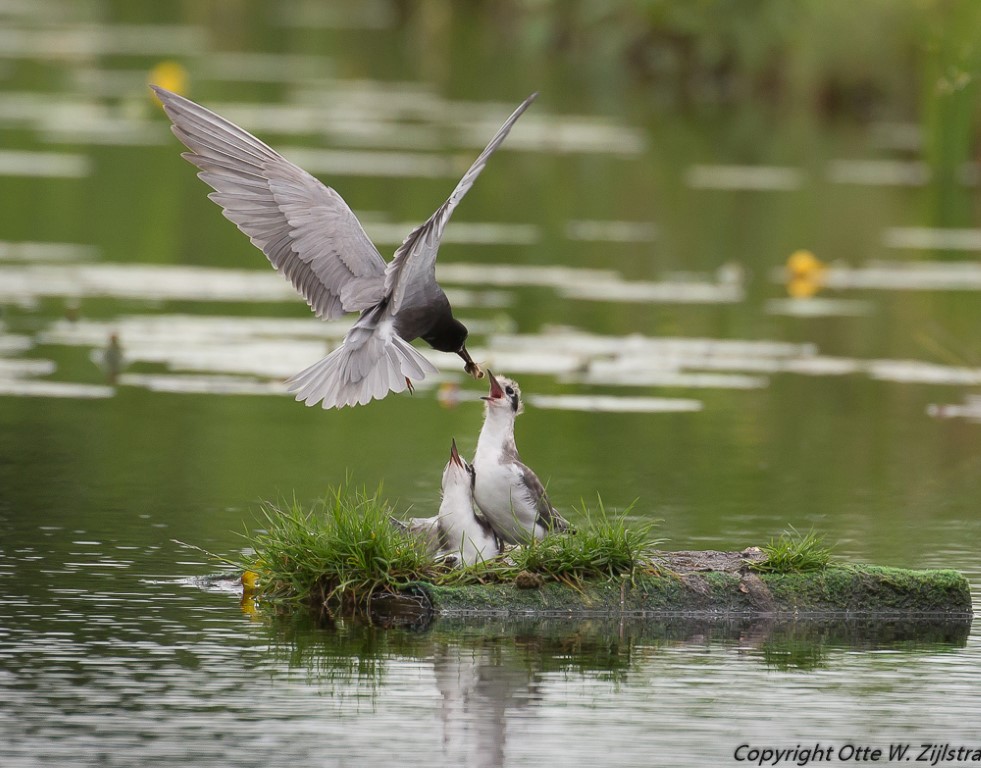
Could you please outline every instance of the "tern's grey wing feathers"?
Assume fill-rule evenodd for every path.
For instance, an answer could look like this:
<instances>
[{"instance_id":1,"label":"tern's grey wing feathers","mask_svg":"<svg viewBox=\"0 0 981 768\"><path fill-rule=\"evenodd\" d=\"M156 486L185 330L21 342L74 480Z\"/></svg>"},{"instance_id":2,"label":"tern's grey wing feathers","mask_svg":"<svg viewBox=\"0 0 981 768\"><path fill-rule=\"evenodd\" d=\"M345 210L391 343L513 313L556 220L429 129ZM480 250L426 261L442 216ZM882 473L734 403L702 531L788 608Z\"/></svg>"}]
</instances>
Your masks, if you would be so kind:
<instances>
[{"instance_id":1,"label":"tern's grey wing feathers","mask_svg":"<svg viewBox=\"0 0 981 768\"><path fill-rule=\"evenodd\" d=\"M436 294L435 275L435 260L444 229L455 208L473 185L491 155L502 143L517 120L538 96L534 92L512 113L464 175L449 197L433 214L427 221L411 232L396 252L386 271L385 292L392 295L392 310L397 313L403 305L416 303L413 299L413 294L420 294L422 299L428 301L431 294Z\"/></svg>"},{"instance_id":2,"label":"tern's grey wing feathers","mask_svg":"<svg viewBox=\"0 0 981 768\"><path fill-rule=\"evenodd\" d=\"M373 399L382 399L390 392L400 392L410 387L408 379L421 380L428 374L435 374L439 371L408 342L395 333L390 314L381 307L362 314L346 335L343 343L326 357L293 377L287 382L289 390L309 406L322 402L323 408L365 405Z\"/></svg>"},{"instance_id":3,"label":"tern's grey wing feathers","mask_svg":"<svg viewBox=\"0 0 981 768\"><path fill-rule=\"evenodd\" d=\"M545 488L535 473L524 464L520 464L523 486L527 490L530 500L537 511L536 523L540 525L548 531L563 531L568 527L568 523L562 518L560 514L552 505L547 495Z\"/></svg>"},{"instance_id":4,"label":"tern's grey wing feathers","mask_svg":"<svg viewBox=\"0 0 981 768\"><path fill-rule=\"evenodd\" d=\"M199 177L215 190L209 197L223 208L224 215L238 226L296 288L317 315L328 320L349 311L363 311L384 298L386 264L365 233L358 219L339 195L244 130L194 102L152 85L173 125L173 132L190 151L182 155L200 169Z\"/></svg>"}]
</instances>

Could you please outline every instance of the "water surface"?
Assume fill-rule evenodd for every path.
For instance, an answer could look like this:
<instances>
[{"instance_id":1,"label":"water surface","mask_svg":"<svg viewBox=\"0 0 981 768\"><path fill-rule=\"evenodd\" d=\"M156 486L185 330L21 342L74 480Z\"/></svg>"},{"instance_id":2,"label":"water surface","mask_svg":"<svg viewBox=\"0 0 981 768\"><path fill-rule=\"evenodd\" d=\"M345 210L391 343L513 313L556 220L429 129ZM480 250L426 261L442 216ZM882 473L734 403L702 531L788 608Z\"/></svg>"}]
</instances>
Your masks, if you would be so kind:
<instances>
[{"instance_id":1,"label":"water surface","mask_svg":"<svg viewBox=\"0 0 981 768\"><path fill-rule=\"evenodd\" d=\"M210 201L145 88L146 74L168 59L183 66L191 96L243 123L341 191L385 255L437 206L512 107L534 90L543 91L455 214L440 254L439 277L470 332L474 358L520 381L528 406L516 429L522 456L547 482L552 499L572 520L596 500L658 524L667 547L743 549L793 527L822 532L843 560L963 570L975 585L981 573L980 271L972 165L953 175L932 172L919 130L899 109L870 121L795 121L765 110L707 114L672 108L644 83L589 89L559 56L543 67L482 67L484 20L465 14L408 23L388 3L337 4L224 5L205 11L48 2L4 5L0 50L0 195L5 209L0 255L0 766L15 768L58 765L392 765L585 765L729 764L738 745L961 743L975 746L981 638L972 624L909 621L441 620L429 628L393 629L278 615L228 589L203 589L196 580L219 566L183 542L223 555L237 553L263 499L311 502L347 477L384 491L400 514L431 515L451 438L471 454L480 425L482 385L467 379L449 356L423 350L442 372L416 390L354 410L326 412L291 401L283 381L332 349L350 321L320 323ZM819 261L807 275L789 275L786 259L805 248Z\"/></svg>"}]
</instances>

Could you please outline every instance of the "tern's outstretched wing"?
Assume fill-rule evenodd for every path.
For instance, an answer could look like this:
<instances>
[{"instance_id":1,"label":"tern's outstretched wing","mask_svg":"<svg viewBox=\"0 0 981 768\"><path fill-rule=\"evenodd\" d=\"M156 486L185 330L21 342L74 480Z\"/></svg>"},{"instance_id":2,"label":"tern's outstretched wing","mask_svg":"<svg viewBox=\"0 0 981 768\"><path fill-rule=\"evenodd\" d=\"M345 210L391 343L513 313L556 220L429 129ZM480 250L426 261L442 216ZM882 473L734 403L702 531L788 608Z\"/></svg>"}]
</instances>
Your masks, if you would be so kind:
<instances>
[{"instance_id":1,"label":"tern's outstretched wing","mask_svg":"<svg viewBox=\"0 0 981 768\"><path fill-rule=\"evenodd\" d=\"M337 317L348 311L361 311L379 302L384 297L386 264L365 233L358 219L338 194L239 127L184 97L152 85L173 125L173 132L191 151L182 156L202 170L198 176L215 190L209 197L222 207L225 216L236 224L267 257L274 267L290 280L316 314L325 319Z\"/></svg>"},{"instance_id":2,"label":"tern's outstretched wing","mask_svg":"<svg viewBox=\"0 0 981 768\"><path fill-rule=\"evenodd\" d=\"M397 313L404 304L414 304L413 295L418 294L426 301L435 290L435 260L444 229L453 211L472 186L486 164L488 159L504 140L514 124L539 94L533 93L510 116L464 175L450 196L427 221L411 232L397 251L386 272L385 287L386 293L392 296L391 302L392 312Z\"/></svg>"}]
</instances>

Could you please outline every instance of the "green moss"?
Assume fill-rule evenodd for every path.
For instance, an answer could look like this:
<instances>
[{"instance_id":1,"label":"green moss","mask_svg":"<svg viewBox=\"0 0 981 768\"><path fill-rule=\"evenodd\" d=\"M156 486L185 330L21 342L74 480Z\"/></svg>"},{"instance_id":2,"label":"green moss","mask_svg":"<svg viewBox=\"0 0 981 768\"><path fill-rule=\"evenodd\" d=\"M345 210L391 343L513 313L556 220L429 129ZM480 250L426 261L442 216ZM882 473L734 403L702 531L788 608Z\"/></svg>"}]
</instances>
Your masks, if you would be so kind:
<instances>
[{"instance_id":1,"label":"green moss","mask_svg":"<svg viewBox=\"0 0 981 768\"><path fill-rule=\"evenodd\" d=\"M713 572L678 575L637 574L633 579L624 578L584 584L577 590L555 582L545 583L541 589L519 589L512 584L456 586L424 586L434 610L445 614L494 613L519 614L529 612L544 615L570 613L584 614L639 613L733 613L814 614L971 613L969 584L961 574L947 570L907 570L874 566L833 566L819 572L756 575L725 572Z\"/></svg>"},{"instance_id":2,"label":"green moss","mask_svg":"<svg viewBox=\"0 0 981 768\"><path fill-rule=\"evenodd\" d=\"M941 612L954 610L971 611L970 586L962 574L951 570L909 570L878 566L864 565L830 567L818 573L798 574L771 574L762 577L776 601L795 611L908 612Z\"/></svg>"}]
</instances>

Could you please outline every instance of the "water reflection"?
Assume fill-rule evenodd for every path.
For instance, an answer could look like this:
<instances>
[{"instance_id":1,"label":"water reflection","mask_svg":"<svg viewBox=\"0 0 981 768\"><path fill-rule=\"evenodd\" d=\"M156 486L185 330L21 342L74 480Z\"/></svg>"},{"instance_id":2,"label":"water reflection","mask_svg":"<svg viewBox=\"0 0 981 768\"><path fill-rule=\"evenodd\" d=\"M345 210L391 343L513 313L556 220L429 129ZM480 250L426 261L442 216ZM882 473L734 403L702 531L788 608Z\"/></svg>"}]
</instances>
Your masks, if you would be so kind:
<instances>
[{"instance_id":1,"label":"water reflection","mask_svg":"<svg viewBox=\"0 0 981 768\"><path fill-rule=\"evenodd\" d=\"M442 755L474 765L503 766L506 755L513 755L516 723L544 718L557 685L596 686L595 694L602 698L642 687L668 653L682 652L694 662L701 654L725 655L752 660L762 669L794 674L834 669L852 654L891 651L912 659L921 654L949 653L965 646L971 620L852 619L784 620L742 618L574 619L498 619L438 618L428 630L381 630L362 621L320 622L309 616L266 620L271 651L303 674L309 683L345 700L353 694L371 700L391 695L397 679L403 680L407 669L419 669L435 694Z\"/></svg>"},{"instance_id":2,"label":"water reflection","mask_svg":"<svg viewBox=\"0 0 981 768\"><path fill-rule=\"evenodd\" d=\"M565 234L571 240L606 242L639 243L651 242L656 239L657 230L653 224L643 222L623 221L577 220L570 220L566 226Z\"/></svg>"},{"instance_id":3,"label":"water reflection","mask_svg":"<svg viewBox=\"0 0 981 768\"><path fill-rule=\"evenodd\" d=\"M301 81L308 78L323 78L325 73L331 73L331 59L320 55L249 50L213 51L205 58L197 63L197 70L203 78L221 81L241 81L251 83L271 82L276 83Z\"/></svg>"},{"instance_id":4,"label":"water reflection","mask_svg":"<svg viewBox=\"0 0 981 768\"><path fill-rule=\"evenodd\" d=\"M164 314L122 316L111 322L66 319L55 321L33 336L0 333L0 385L8 395L110 397L111 391L65 381L39 381L40 377L60 375L52 360L16 358L36 347L80 346L89 348L92 363L101 368L109 382L167 392L267 395L285 395L281 381L337 344L346 330L345 322L321 322L307 319ZM876 381L957 386L981 386L981 368L908 359L863 359L822 355L814 344L758 340L599 335L565 327L524 334L509 333L510 317L504 316L488 320L467 320L473 332L486 336L486 346L472 345L474 357L494 369L514 375L543 374L565 383L625 387L747 390L767 388L773 375L833 376L860 375ZM700 410L697 400L583 392L575 395L536 393L535 404L543 408L586 411L656 412ZM50 280L37 288L62 296L71 288L87 295L104 291L159 295L186 293L185 274L149 286L109 278L117 271L112 266L82 286ZM215 271L193 272L195 290L198 298L229 298L257 285L279 293L285 284L262 273ZM864 311L865 303L836 299L810 298L770 302L769 311L805 316L850 315ZM497 296L449 291L461 306L498 304ZM420 387L424 390L460 380L451 370ZM168 371L132 370L135 364L165 365ZM4 287L25 302L22 284L10 283ZM441 362L436 354L421 350L437 366ZM502 271L496 276L505 282L512 278ZM456 276L468 277L465 265Z\"/></svg>"},{"instance_id":5,"label":"water reflection","mask_svg":"<svg viewBox=\"0 0 981 768\"><path fill-rule=\"evenodd\" d=\"M92 60L112 54L125 55L194 55L206 48L205 29L189 25L143 24L84 24L75 19L73 25L32 28L22 25L5 27L0 34L0 57L6 58L66 61ZM60 21L64 11L52 9L48 3L41 3L35 7L46 8L47 22L51 19L50 14L58 13Z\"/></svg>"},{"instance_id":6,"label":"water reflection","mask_svg":"<svg viewBox=\"0 0 981 768\"><path fill-rule=\"evenodd\" d=\"M443 243L468 244L491 244L530 245L535 243L541 238L538 227L528 224L484 222L465 222L456 222L447 229L441 241ZM374 222L369 219L364 222L366 231L373 242L400 246L406 233L411 231L417 225L410 222L392 223ZM436 267L441 275L444 270L440 267Z\"/></svg>"},{"instance_id":7,"label":"water reflection","mask_svg":"<svg viewBox=\"0 0 981 768\"><path fill-rule=\"evenodd\" d=\"M152 392L187 394L235 395L284 395L286 389L283 384L257 380L239 376L160 374L126 374L118 378L119 385L140 387Z\"/></svg>"},{"instance_id":8,"label":"water reflection","mask_svg":"<svg viewBox=\"0 0 981 768\"><path fill-rule=\"evenodd\" d=\"M401 629L383 628L366 620L318 618L303 612L280 616L263 616L273 650L292 666L306 670L314 680L372 685L376 693L385 689L386 660L413 658L432 663L437 679L446 676L446 667L459 668L461 656L474 672L467 679L495 676L510 683L498 689L510 697L515 689L531 690L544 674L563 670L625 683L662 648L717 648L755 660L767 668L808 670L828 666L851 651L897 650L927 653L965 648L972 623L970 618L923 617L783 618L740 616L691 617L679 616L596 618L487 618L439 616L424 628Z\"/></svg>"},{"instance_id":9,"label":"water reflection","mask_svg":"<svg viewBox=\"0 0 981 768\"><path fill-rule=\"evenodd\" d=\"M455 163L449 158L433 154L384 151L328 150L283 146L278 149L290 161L314 174L333 175L348 175L414 178L456 178L458 174Z\"/></svg>"},{"instance_id":10,"label":"water reflection","mask_svg":"<svg viewBox=\"0 0 981 768\"><path fill-rule=\"evenodd\" d=\"M2 149L0 153L0 176L23 176L28 177L78 179L88 176L91 172L91 164L87 156L76 154Z\"/></svg>"},{"instance_id":11,"label":"water reflection","mask_svg":"<svg viewBox=\"0 0 981 768\"><path fill-rule=\"evenodd\" d=\"M770 314L800 317L857 317L867 316L873 313L875 306L872 302L861 300L822 298L809 298L803 301L799 299L773 299L767 300L764 306L765 311Z\"/></svg>"},{"instance_id":12,"label":"water reflection","mask_svg":"<svg viewBox=\"0 0 981 768\"><path fill-rule=\"evenodd\" d=\"M915 227L894 227L886 230L883 235L883 243L889 247L900 248L936 250L981 251L981 229L971 229ZM980 268L978 264L958 265L942 265L954 270L965 267L975 270Z\"/></svg>"},{"instance_id":13,"label":"water reflection","mask_svg":"<svg viewBox=\"0 0 981 768\"><path fill-rule=\"evenodd\" d=\"M877 260L860 267L851 267L833 262L824 273L824 283L829 289L850 290L966 291L981 290L981 264L969 262L913 261L885 261Z\"/></svg>"},{"instance_id":14,"label":"water reflection","mask_svg":"<svg viewBox=\"0 0 981 768\"><path fill-rule=\"evenodd\" d=\"M556 395L552 396L541 395L529 397L529 402L537 408L584 411L636 413L690 412L702 410L702 403L696 400L680 398L625 397L591 395Z\"/></svg>"},{"instance_id":15,"label":"water reflection","mask_svg":"<svg viewBox=\"0 0 981 768\"><path fill-rule=\"evenodd\" d=\"M867 159L865 160L835 160L830 163L827 171L829 182L840 184L850 184L868 186L923 186L930 181L930 170L928 165L921 161L903 161L895 160Z\"/></svg>"},{"instance_id":16,"label":"water reflection","mask_svg":"<svg viewBox=\"0 0 981 768\"><path fill-rule=\"evenodd\" d=\"M74 243L66 243L27 241L18 242L0 241L0 260L33 262L31 261L91 261L98 255L98 249L93 246Z\"/></svg>"},{"instance_id":17,"label":"water reflection","mask_svg":"<svg viewBox=\"0 0 981 768\"><path fill-rule=\"evenodd\" d=\"M563 296L575 299L617 303L624 302L682 304L701 304L738 303L744 299L744 290L740 284L726 281L712 282L682 278L659 281L630 281L617 277L612 279L587 282L581 281L571 285L560 286L559 290Z\"/></svg>"},{"instance_id":18,"label":"water reflection","mask_svg":"<svg viewBox=\"0 0 981 768\"><path fill-rule=\"evenodd\" d=\"M686 172L686 181L689 186L696 189L727 190L793 191L801 187L804 181L804 173L796 168L782 167L738 165L694 165Z\"/></svg>"},{"instance_id":19,"label":"water reflection","mask_svg":"<svg viewBox=\"0 0 981 768\"><path fill-rule=\"evenodd\" d=\"M825 375L865 373L873 379L896 382L971 385L981 383L979 369L913 360L864 360L819 356L813 344L791 345L762 341L591 336L577 331L517 335L497 332L498 321L471 321L474 333L488 333L487 348L477 350L484 362L511 373L542 373L594 385L742 389L767 387L766 375L780 372ZM129 361L164 363L178 371L283 378L322 354L344 334L345 324L286 320L165 316L123 317L112 323L56 322L35 336L40 345L86 345L98 351L114 333L125 342ZM293 290L274 273L263 271L91 263L83 260L93 251L71 243L6 243L0 254L12 263L0 267L0 299L30 307L46 297L61 297L76 303L82 298L107 297L149 300L296 302ZM687 303L741 302L743 289L739 282L627 281L611 270L496 264L451 263L440 266L439 279L458 285L548 287L565 296L591 300ZM972 290L981 285L979 266L972 263L908 262L854 268L820 264L820 283L830 288L859 288ZM158 374L129 376L123 383L166 391L271 393L279 390L256 381L215 378L166 382ZM809 317L864 316L874 307L867 301L812 297L805 300L767 300L766 312ZM458 239L472 242L535 238L535 230L517 225L480 225L460 229ZM512 296L499 290L448 289L452 301L460 307L499 307L513 304ZM24 369L3 390L9 394L70 394L71 386L36 386L24 381L39 374ZM25 338L7 335L5 353L30 348ZM80 388L78 396L105 396L105 391ZM632 408L626 401L609 408Z\"/></svg>"},{"instance_id":20,"label":"water reflection","mask_svg":"<svg viewBox=\"0 0 981 768\"><path fill-rule=\"evenodd\" d=\"M288 27L297 27L301 29L314 29L323 28L344 30L367 29L378 30L394 26L398 18L397 12L394 6L380 0L367 0L352 7L348 5L336 6L329 4L285 4L277 10L276 18L278 24Z\"/></svg>"},{"instance_id":21,"label":"water reflection","mask_svg":"<svg viewBox=\"0 0 981 768\"><path fill-rule=\"evenodd\" d=\"M927 409L927 414L933 418L944 419L962 419L981 424L981 395L967 395L963 403L947 404L930 404Z\"/></svg>"},{"instance_id":22,"label":"water reflection","mask_svg":"<svg viewBox=\"0 0 981 768\"><path fill-rule=\"evenodd\" d=\"M4 380L0 378L0 395L20 397L59 398L92 399L100 399L112 397L115 392L113 387L66 382L11 378Z\"/></svg>"}]
</instances>

